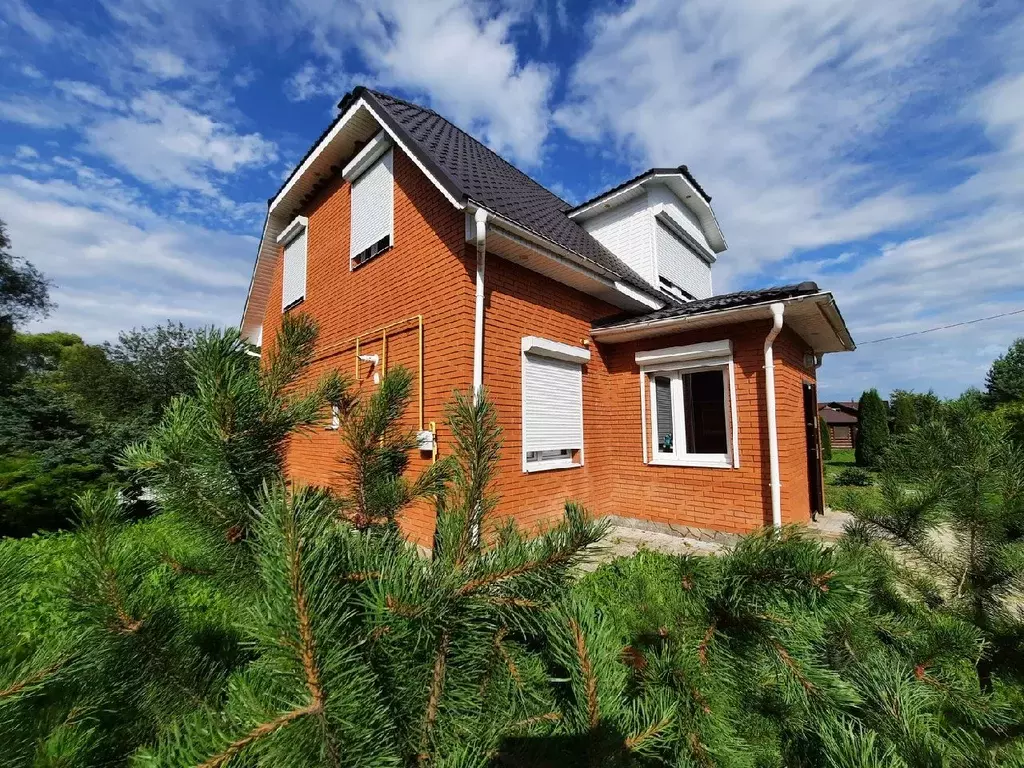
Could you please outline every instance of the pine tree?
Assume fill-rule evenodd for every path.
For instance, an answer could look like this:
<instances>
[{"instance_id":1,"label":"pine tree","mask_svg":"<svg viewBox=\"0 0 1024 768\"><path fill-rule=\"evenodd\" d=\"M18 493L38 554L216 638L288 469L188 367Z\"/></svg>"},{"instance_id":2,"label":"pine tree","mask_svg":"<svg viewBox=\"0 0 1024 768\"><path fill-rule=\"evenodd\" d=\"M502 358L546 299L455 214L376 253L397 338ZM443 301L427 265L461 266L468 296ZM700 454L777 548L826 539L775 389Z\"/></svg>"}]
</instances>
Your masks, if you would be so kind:
<instances>
[{"instance_id":1,"label":"pine tree","mask_svg":"<svg viewBox=\"0 0 1024 768\"><path fill-rule=\"evenodd\" d=\"M857 466L872 468L877 466L889 441L889 428L887 411L876 389L863 392L858 405L858 420L855 447L855 458Z\"/></svg>"},{"instance_id":2,"label":"pine tree","mask_svg":"<svg viewBox=\"0 0 1024 768\"><path fill-rule=\"evenodd\" d=\"M1024 400L1024 336L1014 341L1006 352L998 357L992 364L986 376L986 397L989 404L993 406L1006 403Z\"/></svg>"},{"instance_id":3,"label":"pine tree","mask_svg":"<svg viewBox=\"0 0 1024 768\"><path fill-rule=\"evenodd\" d=\"M819 430L823 461L830 461L833 457L831 439L831 434L827 424L823 416L819 416Z\"/></svg>"},{"instance_id":4,"label":"pine tree","mask_svg":"<svg viewBox=\"0 0 1024 768\"><path fill-rule=\"evenodd\" d=\"M1024 453L1008 439L1002 422L985 417L976 403L966 401L947 404L941 418L917 429L885 459L879 484L880 499L865 498L855 510L860 535L885 541L908 557L913 567L904 572L909 583L934 607L973 624L988 644L978 662L978 675L983 686L990 689L993 671L1017 654L1016 638L1024 636L1024 625L1015 606L1024 594L1024 568L1020 555L1024 541Z\"/></svg>"},{"instance_id":5,"label":"pine tree","mask_svg":"<svg viewBox=\"0 0 1024 768\"><path fill-rule=\"evenodd\" d=\"M400 369L387 374L375 394L358 401L336 375L327 375L303 395L296 386L314 352L315 326L301 316L288 320L264 368L255 366L235 332L205 334L189 361L197 380L196 395L175 401L150 439L126 453L125 463L146 475L157 501L157 518L135 526L125 521L116 494L86 498L63 593L67 622L56 629L64 641L22 645L0 668L0 735L12 737L0 746L0 765L52 760L79 764L202 765L393 765L417 763L488 764L506 736L550 720L556 712L542 653L546 617L569 594L575 568L604 530L575 505L567 505L565 521L531 539L511 524L490 520L501 434L490 402L458 395L450 415L455 441L454 459L411 480L403 454L410 441L400 425L410 377ZM344 493L287 485L281 471L287 437L323 421L329 401L338 405L345 456ZM438 510L435 556L428 560L401 536L397 522L408 503L433 496ZM158 533L140 546L136 533L156 523ZM19 567L0 550L0 572ZM451 493L442 486L453 475Z\"/></svg>"},{"instance_id":6,"label":"pine tree","mask_svg":"<svg viewBox=\"0 0 1024 768\"><path fill-rule=\"evenodd\" d=\"M890 405L892 413L892 433L897 436L904 435L910 432L918 423L917 413L909 393L896 390L890 396Z\"/></svg>"}]
</instances>

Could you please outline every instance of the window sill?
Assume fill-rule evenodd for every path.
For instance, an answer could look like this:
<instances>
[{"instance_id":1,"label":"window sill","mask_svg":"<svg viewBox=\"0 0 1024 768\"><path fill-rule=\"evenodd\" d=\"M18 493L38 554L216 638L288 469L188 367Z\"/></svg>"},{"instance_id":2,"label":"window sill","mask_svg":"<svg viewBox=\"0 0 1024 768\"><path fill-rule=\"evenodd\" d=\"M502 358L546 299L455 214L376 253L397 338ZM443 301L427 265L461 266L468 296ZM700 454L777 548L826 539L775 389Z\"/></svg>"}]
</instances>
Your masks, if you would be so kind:
<instances>
[{"instance_id":1,"label":"window sill","mask_svg":"<svg viewBox=\"0 0 1024 768\"><path fill-rule=\"evenodd\" d=\"M287 305L282 308L282 313L286 313L291 310L297 307L303 303L306 298L303 296L293 301Z\"/></svg>"},{"instance_id":2,"label":"window sill","mask_svg":"<svg viewBox=\"0 0 1024 768\"><path fill-rule=\"evenodd\" d=\"M727 458L708 457L708 458L689 457L685 458L661 458L657 457L649 460L648 465L657 466L666 466L699 468L734 469L733 463Z\"/></svg>"},{"instance_id":3,"label":"window sill","mask_svg":"<svg viewBox=\"0 0 1024 768\"><path fill-rule=\"evenodd\" d=\"M569 459L555 459L546 461L530 462L524 466L524 472L529 474L542 471L575 468L582 467L582 464Z\"/></svg>"}]
</instances>

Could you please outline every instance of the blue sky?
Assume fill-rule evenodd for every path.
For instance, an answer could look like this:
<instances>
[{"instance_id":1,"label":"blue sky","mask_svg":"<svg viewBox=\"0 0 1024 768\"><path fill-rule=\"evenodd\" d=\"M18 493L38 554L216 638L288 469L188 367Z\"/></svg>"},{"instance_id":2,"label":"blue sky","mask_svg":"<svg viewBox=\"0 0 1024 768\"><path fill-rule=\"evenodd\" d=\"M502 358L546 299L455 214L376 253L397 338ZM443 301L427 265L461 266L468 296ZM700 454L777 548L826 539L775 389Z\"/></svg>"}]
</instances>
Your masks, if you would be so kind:
<instances>
[{"instance_id":1,"label":"blue sky","mask_svg":"<svg viewBox=\"0 0 1024 768\"><path fill-rule=\"evenodd\" d=\"M834 292L855 338L862 342L1024 307L1024 20L1024 6L1016 0L644 0L598 3L443 0L223 0L111 0L56 3L0 0L0 217L7 222L16 249L53 279L59 308L37 328L65 328L93 341L114 338L120 329L172 319L195 325L238 323L267 199L331 118L339 97L355 83L370 85L430 105L569 200L582 200L649 166L686 163L709 192L730 247L714 269L717 292L811 279ZM981 383L990 361L1024 331L1024 314L830 356L819 373L822 398L854 398L864 387L933 389L947 396Z\"/></svg>"}]
</instances>

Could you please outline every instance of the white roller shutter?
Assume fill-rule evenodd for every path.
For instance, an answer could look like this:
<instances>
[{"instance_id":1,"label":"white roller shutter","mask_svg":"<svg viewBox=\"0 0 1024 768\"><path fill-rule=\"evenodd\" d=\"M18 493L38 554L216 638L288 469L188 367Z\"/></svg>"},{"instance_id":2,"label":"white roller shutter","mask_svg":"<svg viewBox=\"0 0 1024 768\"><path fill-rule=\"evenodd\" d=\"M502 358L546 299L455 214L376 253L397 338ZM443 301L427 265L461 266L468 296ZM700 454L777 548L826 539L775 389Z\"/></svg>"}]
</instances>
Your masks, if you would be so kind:
<instances>
[{"instance_id":1,"label":"white roller shutter","mask_svg":"<svg viewBox=\"0 0 1024 768\"><path fill-rule=\"evenodd\" d=\"M523 358L523 439L525 452L540 451L583 450L582 406L582 368L580 363L561 360L539 355L524 353Z\"/></svg>"},{"instance_id":2,"label":"white roller shutter","mask_svg":"<svg viewBox=\"0 0 1024 768\"><path fill-rule=\"evenodd\" d=\"M678 237L674 234L660 221L656 221L656 236L657 258L659 276L665 278L697 299L708 298L711 294L711 267L697 255Z\"/></svg>"},{"instance_id":3,"label":"white roller shutter","mask_svg":"<svg viewBox=\"0 0 1024 768\"><path fill-rule=\"evenodd\" d=\"M393 150L389 149L386 153L352 183L351 198L351 222L350 253L353 258L386 237L390 238L388 245L393 244L394 193L393 188Z\"/></svg>"},{"instance_id":4,"label":"white roller shutter","mask_svg":"<svg viewBox=\"0 0 1024 768\"><path fill-rule=\"evenodd\" d=\"M287 307L299 300L304 298L306 283L307 243L307 229L302 227L300 233L284 244L283 280L282 295L282 307Z\"/></svg>"}]
</instances>

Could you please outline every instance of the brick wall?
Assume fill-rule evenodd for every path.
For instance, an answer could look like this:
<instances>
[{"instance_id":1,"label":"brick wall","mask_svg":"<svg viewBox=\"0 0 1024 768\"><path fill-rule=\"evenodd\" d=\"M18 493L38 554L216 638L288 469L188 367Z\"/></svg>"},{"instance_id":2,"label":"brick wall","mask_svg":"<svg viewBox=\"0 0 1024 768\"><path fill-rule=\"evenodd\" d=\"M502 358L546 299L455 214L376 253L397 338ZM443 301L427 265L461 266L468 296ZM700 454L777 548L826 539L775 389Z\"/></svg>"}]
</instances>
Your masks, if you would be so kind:
<instances>
[{"instance_id":1,"label":"brick wall","mask_svg":"<svg viewBox=\"0 0 1024 768\"><path fill-rule=\"evenodd\" d=\"M471 387L475 269L475 259L463 257L464 219L402 152L395 150L394 248L352 271L349 267L350 184L340 179L328 187L300 213L308 217L307 283L305 300L291 311L308 312L320 325L316 357L309 380L332 368L354 378L356 365L354 337L361 336L361 353L383 355L383 336L374 330L422 313L424 334L424 423L437 422L442 449L446 443L444 409L454 389ZM287 455L287 472L296 481L342 488L345 484L338 474L342 446L337 432L323 429L292 438ZM387 366L403 365L414 374L413 397L407 413L407 425L418 429L418 322L409 322L388 331ZM421 543L429 542L433 533L433 510L424 505L410 511L403 523L411 537ZM264 319L264 338L270 345L281 322L281 258ZM373 378L368 364L360 364L359 388L373 388ZM422 469L431 457L417 452L412 459L412 470Z\"/></svg>"},{"instance_id":2,"label":"brick wall","mask_svg":"<svg viewBox=\"0 0 1024 768\"><path fill-rule=\"evenodd\" d=\"M533 335L576 346L589 338L591 320L621 312L616 308L500 258L488 260L484 382L497 405L506 443L498 486L502 496L501 512L529 526L546 525L559 518L564 500L580 500L596 515L610 514L740 533L771 523L763 344L772 321L732 325L620 344L591 343L591 361L583 368L584 466L526 474L522 470L521 413L521 337ZM740 467L730 469L643 465L639 372L635 352L723 339L733 341ZM814 371L803 369L804 342L786 328L775 342L777 415L784 523L809 520L809 501L802 382L814 380Z\"/></svg>"},{"instance_id":3,"label":"brick wall","mask_svg":"<svg viewBox=\"0 0 1024 768\"><path fill-rule=\"evenodd\" d=\"M501 515L513 515L526 527L546 526L560 517L565 500L580 500L596 515L610 514L742 533L771 522L762 344L771 322L741 324L615 345L591 343L592 359L583 370L584 466L526 474L522 470L521 401L521 337L533 335L580 347L588 340L591 322L621 310L493 255L487 260L484 382L496 406L505 435L498 485ZM471 387L474 301L475 250L465 242L463 213L456 211L401 152L395 152L395 246L353 272L349 270L350 185L339 179L301 212L309 217L306 300L296 309L311 313L321 325L317 357L311 377L333 368L354 376L354 336L363 335L361 352L382 355L383 343L377 328L422 313L424 321L424 422L437 421L441 455L449 449L443 411L454 389ZM636 351L731 338L734 348L740 465L731 469L644 466L642 459L639 373L634 358ZM809 513L806 450L801 382L813 381L814 371L803 368L804 343L786 328L776 342L776 383L784 521L806 521ZM291 440L286 469L296 481L344 487L337 474L342 448L336 432L321 430ZM415 322L389 332L387 363L419 372ZM406 513L403 527L418 543L430 543L434 511L422 506ZM280 259L264 322L264 336L270 348L280 319ZM371 372L364 364L358 386L373 387ZM415 396L408 415L409 426L419 426ZM430 456L417 454L412 469L423 468Z\"/></svg>"}]
</instances>

